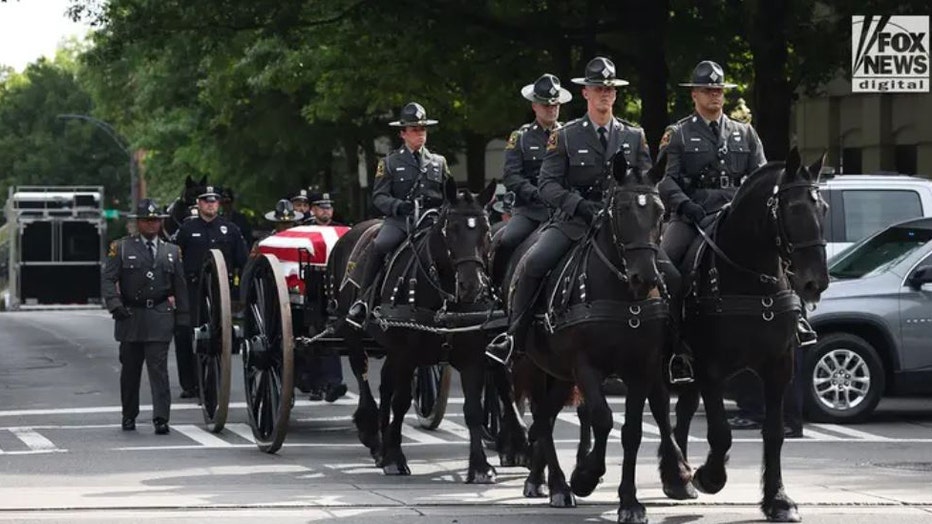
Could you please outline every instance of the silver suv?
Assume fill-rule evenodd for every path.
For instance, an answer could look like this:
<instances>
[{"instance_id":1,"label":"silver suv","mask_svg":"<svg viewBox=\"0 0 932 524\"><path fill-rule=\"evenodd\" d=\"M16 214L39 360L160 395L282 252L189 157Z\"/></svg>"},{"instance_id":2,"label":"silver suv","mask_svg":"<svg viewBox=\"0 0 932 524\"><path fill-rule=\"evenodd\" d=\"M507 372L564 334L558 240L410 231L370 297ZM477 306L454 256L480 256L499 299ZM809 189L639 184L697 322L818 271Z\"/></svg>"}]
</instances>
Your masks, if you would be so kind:
<instances>
[{"instance_id":1,"label":"silver suv","mask_svg":"<svg viewBox=\"0 0 932 524\"><path fill-rule=\"evenodd\" d=\"M920 177L900 175L823 175L821 186L823 196L831 207L824 224L824 234L827 241L827 256L831 258L855 242L887 226L908 219L932 215L932 181Z\"/></svg>"},{"instance_id":2,"label":"silver suv","mask_svg":"<svg viewBox=\"0 0 932 524\"><path fill-rule=\"evenodd\" d=\"M932 394L932 256L932 218L919 218L890 226L860 241L830 262L829 271L832 281L809 320L820 336L818 343L807 350L803 377L806 381L806 406L809 419L837 423L861 421L870 414L884 394Z\"/></svg>"}]
</instances>

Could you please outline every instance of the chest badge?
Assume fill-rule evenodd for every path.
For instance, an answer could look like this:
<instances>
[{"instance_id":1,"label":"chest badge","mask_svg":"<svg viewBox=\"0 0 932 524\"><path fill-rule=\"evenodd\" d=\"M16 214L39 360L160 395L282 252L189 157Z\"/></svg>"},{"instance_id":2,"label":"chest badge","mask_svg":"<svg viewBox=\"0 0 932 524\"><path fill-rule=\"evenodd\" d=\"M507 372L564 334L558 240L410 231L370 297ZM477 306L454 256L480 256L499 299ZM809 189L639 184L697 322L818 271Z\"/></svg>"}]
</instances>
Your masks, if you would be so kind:
<instances>
[{"instance_id":1,"label":"chest badge","mask_svg":"<svg viewBox=\"0 0 932 524\"><path fill-rule=\"evenodd\" d=\"M155 279L155 275L153 271L152 272L151 270L146 272L146 276L149 280L153 280Z\"/></svg>"},{"instance_id":2,"label":"chest badge","mask_svg":"<svg viewBox=\"0 0 932 524\"><path fill-rule=\"evenodd\" d=\"M639 207L646 207L647 203L647 195L643 194L639 194L637 198L637 202Z\"/></svg>"},{"instance_id":3,"label":"chest badge","mask_svg":"<svg viewBox=\"0 0 932 524\"><path fill-rule=\"evenodd\" d=\"M175 262L173 260L173 254L171 253L167 253L167 257L169 262L171 263Z\"/></svg>"},{"instance_id":4,"label":"chest badge","mask_svg":"<svg viewBox=\"0 0 932 524\"><path fill-rule=\"evenodd\" d=\"M226 235L227 234L228 230L227 226L223 225L222 224L219 228L222 234Z\"/></svg>"}]
</instances>

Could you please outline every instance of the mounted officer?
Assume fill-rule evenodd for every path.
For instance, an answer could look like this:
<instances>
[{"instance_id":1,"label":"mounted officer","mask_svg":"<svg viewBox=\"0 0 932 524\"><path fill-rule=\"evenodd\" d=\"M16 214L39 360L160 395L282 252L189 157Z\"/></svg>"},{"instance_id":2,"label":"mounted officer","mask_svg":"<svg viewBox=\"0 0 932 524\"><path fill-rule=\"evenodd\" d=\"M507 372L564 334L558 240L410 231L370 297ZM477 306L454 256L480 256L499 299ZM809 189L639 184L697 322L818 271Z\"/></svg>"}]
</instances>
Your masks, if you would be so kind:
<instances>
[{"instance_id":1,"label":"mounted officer","mask_svg":"<svg viewBox=\"0 0 932 524\"><path fill-rule=\"evenodd\" d=\"M542 283L548 273L586 232L604 206L602 199L603 190L611 177L611 158L622 150L629 165L646 172L652 165L643 129L613 116L616 88L627 85L627 81L616 78L614 62L606 58L597 56L587 64L584 78L573 78L572 82L583 86L582 95L587 101L587 114L550 134L539 176L539 193L542 201L556 211L555 221L547 227L526 256L525 272L518 281L511 307L511 324L507 332L497 337L487 346L486 355L497 363L508 363L513 349L523 351L524 339L532 317L532 310Z\"/></svg>"},{"instance_id":2,"label":"mounted officer","mask_svg":"<svg viewBox=\"0 0 932 524\"><path fill-rule=\"evenodd\" d=\"M184 278L180 248L159 238L163 218L167 217L152 200L142 199L132 217L136 219L138 233L113 242L110 247L108 258L102 277L103 298L115 321L115 339L120 342L119 358L122 366L120 378L122 407L122 429L128 431L135 430L135 420L139 412L139 390L143 362L147 366L153 405L153 421L156 434L168 434L171 398L167 360L169 345L177 325L190 332L188 295Z\"/></svg>"},{"instance_id":3,"label":"mounted officer","mask_svg":"<svg viewBox=\"0 0 932 524\"><path fill-rule=\"evenodd\" d=\"M503 182L507 190L515 195L513 211L496 249L493 270L493 280L496 285L500 284L512 253L529 235L550 218L550 210L542 200L538 188L538 177L550 134L562 125L558 121L560 106L572 100L572 94L561 86L558 78L551 74L544 74L533 83L525 86L521 90L522 96L531 102L531 107L535 114L535 121L525 124L511 134L505 147Z\"/></svg>"},{"instance_id":4,"label":"mounted officer","mask_svg":"<svg viewBox=\"0 0 932 524\"><path fill-rule=\"evenodd\" d=\"M177 235L176 242L184 254L184 272L188 285L190 303L195 304L201 269L210 249L216 248L222 252L231 278L237 279L246 265L248 253L244 238L236 225L219 215L219 204L220 194L214 186L207 186L197 198L198 217L184 222ZM188 328L176 333L175 346L179 378L183 390L181 398L197 398L197 379L192 346L192 334Z\"/></svg>"},{"instance_id":5,"label":"mounted officer","mask_svg":"<svg viewBox=\"0 0 932 524\"><path fill-rule=\"evenodd\" d=\"M421 209L436 208L444 203L443 185L450 174L447 162L443 156L429 152L426 148L427 128L440 122L428 118L425 108L418 103L410 102L402 109L398 121L390 122L390 126L400 128L400 135L404 144L378 163L372 199L373 205L386 216L380 229L370 248L372 252L362 274L360 298L350 307L346 319L352 326L361 327L367 316L367 298L386 256L395 250L406 238L416 209L415 202L420 202Z\"/></svg>"}]
</instances>

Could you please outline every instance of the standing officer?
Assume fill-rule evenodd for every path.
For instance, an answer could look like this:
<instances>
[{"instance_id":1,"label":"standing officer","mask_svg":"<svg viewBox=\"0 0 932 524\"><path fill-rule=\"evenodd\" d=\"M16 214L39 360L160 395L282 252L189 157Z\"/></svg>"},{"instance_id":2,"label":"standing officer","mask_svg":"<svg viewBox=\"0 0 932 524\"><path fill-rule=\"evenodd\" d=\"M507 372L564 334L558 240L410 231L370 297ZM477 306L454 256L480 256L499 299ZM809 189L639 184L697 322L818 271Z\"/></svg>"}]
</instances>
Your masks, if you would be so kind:
<instances>
[{"instance_id":1,"label":"standing officer","mask_svg":"<svg viewBox=\"0 0 932 524\"><path fill-rule=\"evenodd\" d=\"M515 194L514 211L505 228L495 252L493 268L493 283L501 285L508 262L515 249L541 224L550 219L550 211L541 199L538 187L538 177L550 134L562 125L558 122L560 106L573 99L569 91L561 87L559 79L552 74L544 74L532 84L524 86L521 90L522 96L530 101L535 117L535 121L524 125L510 135L505 150L503 182L507 190Z\"/></svg>"},{"instance_id":2,"label":"standing officer","mask_svg":"<svg viewBox=\"0 0 932 524\"><path fill-rule=\"evenodd\" d=\"M312 192L309 197L310 205L310 216L305 224L313 224L325 226L338 226L343 225L333 220L333 201L329 193Z\"/></svg>"},{"instance_id":3,"label":"standing officer","mask_svg":"<svg viewBox=\"0 0 932 524\"><path fill-rule=\"evenodd\" d=\"M290 198L290 200L295 212L301 213L304 218L299 223L300 225L310 220L309 205L309 193L307 189L301 189Z\"/></svg>"},{"instance_id":4,"label":"standing officer","mask_svg":"<svg viewBox=\"0 0 932 524\"><path fill-rule=\"evenodd\" d=\"M523 351L524 339L532 317L532 309L545 276L586 232L603 206L602 197L604 185L611 176L611 159L619 151L623 152L628 164L646 172L652 165L643 130L613 116L616 88L627 85L627 81L616 78L615 65L608 58L596 57L587 64L584 78L573 78L572 83L583 85L582 94L587 101L587 115L560 128L550 135L540 172L539 192L541 199L555 210L556 220L546 229L527 255L525 273L517 283L511 310L511 324L508 331L491 342L485 351L488 358L500 363L507 363L514 349Z\"/></svg>"},{"instance_id":5,"label":"standing officer","mask_svg":"<svg viewBox=\"0 0 932 524\"><path fill-rule=\"evenodd\" d=\"M184 254L184 273L188 284L189 298L192 307L200 307L196 303L196 299L201 269L210 249L218 249L222 251L231 278L237 283L239 276L246 264L248 253L243 236L237 226L218 214L220 195L213 186L207 186L197 200L199 217L183 223L179 231L176 242ZM198 396L198 385L192 346L193 335L189 327L177 331L175 337L176 356L180 383L182 388L181 398L194 398Z\"/></svg>"},{"instance_id":6,"label":"standing officer","mask_svg":"<svg viewBox=\"0 0 932 524\"><path fill-rule=\"evenodd\" d=\"M438 207L444 202L443 184L450 175L447 161L443 156L429 152L425 146L427 138L427 127L439 124L437 120L428 119L426 111L420 104L412 102L402 107L399 120L388 125L400 128L400 136L404 144L379 162L376 173L372 199L373 205L386 216L385 220L371 246L372 252L363 270L359 299L351 307L345 319L352 325L360 328L368 315L367 299L373 283L387 255L396 249L408 235L409 223L415 213L415 201L420 200L422 209Z\"/></svg>"},{"instance_id":7,"label":"standing officer","mask_svg":"<svg viewBox=\"0 0 932 524\"><path fill-rule=\"evenodd\" d=\"M137 220L138 234L122 238L111 244L102 279L103 293L106 305L115 320L115 339L120 342L119 357L121 364L122 429L128 431L135 430L135 420L139 412L139 390L143 362L147 366L153 405L153 421L156 434L168 434L171 398L167 361L169 346L175 326L190 331L188 297L179 248L159 238L163 218L167 218L152 200L142 199L134 215L129 216Z\"/></svg>"}]
</instances>

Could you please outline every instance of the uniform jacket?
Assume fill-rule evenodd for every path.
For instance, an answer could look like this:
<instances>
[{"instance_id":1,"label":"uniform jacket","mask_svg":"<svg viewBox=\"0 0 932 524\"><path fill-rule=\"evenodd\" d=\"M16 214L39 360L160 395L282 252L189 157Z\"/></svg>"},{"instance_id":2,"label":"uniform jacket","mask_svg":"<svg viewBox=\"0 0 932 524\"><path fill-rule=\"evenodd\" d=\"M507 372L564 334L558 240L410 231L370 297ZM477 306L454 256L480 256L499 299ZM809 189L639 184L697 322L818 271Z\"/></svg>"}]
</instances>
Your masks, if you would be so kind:
<instances>
[{"instance_id":1,"label":"uniform jacket","mask_svg":"<svg viewBox=\"0 0 932 524\"><path fill-rule=\"evenodd\" d=\"M503 182L508 191L515 193L515 203L514 214L526 216L538 222L546 222L550 216L550 210L541 199L538 190L540 169L546 150L549 134L536 121L524 125L510 135L504 151ZM562 125L557 123L556 129Z\"/></svg>"},{"instance_id":2,"label":"uniform jacket","mask_svg":"<svg viewBox=\"0 0 932 524\"><path fill-rule=\"evenodd\" d=\"M184 255L184 273L189 279L198 277L203 263L210 249L219 249L223 252L228 271L232 275L234 268L243 269L247 261L248 253L244 239L238 227L223 217L219 216L208 223L199 217L188 221L183 224L176 239L176 243L181 249Z\"/></svg>"},{"instance_id":3,"label":"uniform jacket","mask_svg":"<svg viewBox=\"0 0 932 524\"><path fill-rule=\"evenodd\" d=\"M391 225L407 231L406 217L398 215L398 207L405 199L413 202L419 196L423 197L424 205L429 208L438 207L444 202L443 184L450 175L448 165L444 156L429 152L426 147L421 147L421 160L419 164L412 153L403 145L380 161L376 172L372 200L375 207L386 216L385 225Z\"/></svg>"},{"instance_id":4,"label":"uniform jacket","mask_svg":"<svg viewBox=\"0 0 932 524\"><path fill-rule=\"evenodd\" d=\"M142 237L135 235L114 241L111 245L102 279L103 295L107 309L112 312L121 306L127 307L132 313L131 318L115 321L115 340L122 342L171 342L176 325L190 325L188 297L180 250L176 245L161 241L157 244L157 254L154 260ZM171 308L168 296L174 297L175 307ZM152 308L139 303L151 300Z\"/></svg>"},{"instance_id":5,"label":"uniform jacket","mask_svg":"<svg viewBox=\"0 0 932 524\"><path fill-rule=\"evenodd\" d=\"M585 199L600 200L602 191L611 175L611 158L619 151L623 151L628 164L646 172L652 164L643 129L616 118L611 123L613 128L608 137L608 147L603 149L595 127L587 116L573 121L551 134L540 172L539 190L542 200L555 210L556 220L554 224L572 239L579 240L589 228L584 219L576 214L578 204Z\"/></svg>"},{"instance_id":6,"label":"uniform jacket","mask_svg":"<svg viewBox=\"0 0 932 524\"><path fill-rule=\"evenodd\" d=\"M762 144L754 128L749 124L740 123L723 115L720 126L720 136L716 137L700 115L694 114L668 127L661 141L661 148L667 151L667 164L665 176L659 186L661 196L666 208L674 213L684 201L691 200L701 205L708 212L715 212L732 199L736 191L735 187L724 188L698 188L700 173L708 166L715 175L727 177L734 186L744 177L766 162Z\"/></svg>"}]
</instances>

